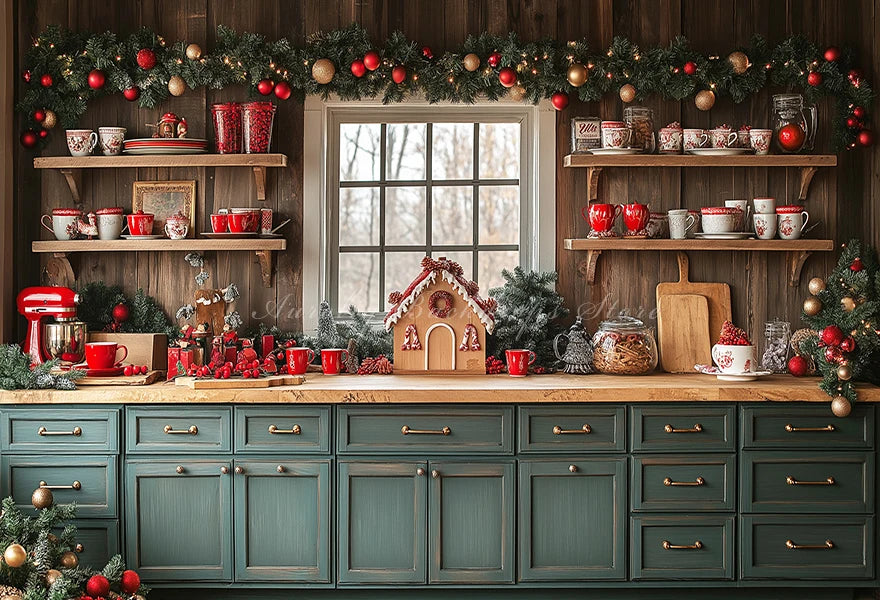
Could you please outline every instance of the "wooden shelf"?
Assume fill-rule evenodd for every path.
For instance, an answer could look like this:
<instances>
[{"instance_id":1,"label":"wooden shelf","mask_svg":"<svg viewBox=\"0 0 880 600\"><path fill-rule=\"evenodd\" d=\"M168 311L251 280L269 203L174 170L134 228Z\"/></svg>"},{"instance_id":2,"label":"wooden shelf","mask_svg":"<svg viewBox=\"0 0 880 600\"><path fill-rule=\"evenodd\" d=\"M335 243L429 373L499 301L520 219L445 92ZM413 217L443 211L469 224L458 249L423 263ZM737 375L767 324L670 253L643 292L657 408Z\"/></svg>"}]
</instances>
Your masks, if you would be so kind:
<instances>
[{"instance_id":1,"label":"wooden shelf","mask_svg":"<svg viewBox=\"0 0 880 600\"><path fill-rule=\"evenodd\" d=\"M199 154L177 155L137 155L73 157L69 156L43 157L34 158L34 167L38 169L57 169L64 175L76 204L81 205L81 169L92 168L169 168L212 167L244 167L253 169L258 200L265 201L266 167L287 167L287 155L276 154Z\"/></svg>"},{"instance_id":2,"label":"wooden shelf","mask_svg":"<svg viewBox=\"0 0 880 600\"><path fill-rule=\"evenodd\" d=\"M588 256L577 267L589 284L594 284L596 267L599 256L605 251L725 251L786 252L788 261L789 285L793 287L798 286L803 265L812 252L834 250L834 240L810 239L788 240L704 240L695 239L675 240L668 239L581 238L581 239L564 239L565 250L586 251Z\"/></svg>"}]
</instances>

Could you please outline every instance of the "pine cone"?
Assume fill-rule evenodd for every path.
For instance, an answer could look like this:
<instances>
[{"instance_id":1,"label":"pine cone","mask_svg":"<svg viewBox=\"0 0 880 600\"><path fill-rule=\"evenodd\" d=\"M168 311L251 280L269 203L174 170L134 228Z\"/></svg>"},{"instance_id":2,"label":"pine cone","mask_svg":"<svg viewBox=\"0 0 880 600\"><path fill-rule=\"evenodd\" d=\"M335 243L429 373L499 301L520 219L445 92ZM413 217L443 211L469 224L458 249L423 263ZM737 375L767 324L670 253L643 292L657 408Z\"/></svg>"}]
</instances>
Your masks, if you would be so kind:
<instances>
[{"instance_id":1,"label":"pine cone","mask_svg":"<svg viewBox=\"0 0 880 600\"><path fill-rule=\"evenodd\" d=\"M398 291L392 291L388 296L388 300L389 304L395 305L399 303L403 298L402 292Z\"/></svg>"},{"instance_id":2,"label":"pine cone","mask_svg":"<svg viewBox=\"0 0 880 600\"><path fill-rule=\"evenodd\" d=\"M465 283L465 288L469 295L473 296L478 294L479 290L478 284L474 281L469 281Z\"/></svg>"}]
</instances>

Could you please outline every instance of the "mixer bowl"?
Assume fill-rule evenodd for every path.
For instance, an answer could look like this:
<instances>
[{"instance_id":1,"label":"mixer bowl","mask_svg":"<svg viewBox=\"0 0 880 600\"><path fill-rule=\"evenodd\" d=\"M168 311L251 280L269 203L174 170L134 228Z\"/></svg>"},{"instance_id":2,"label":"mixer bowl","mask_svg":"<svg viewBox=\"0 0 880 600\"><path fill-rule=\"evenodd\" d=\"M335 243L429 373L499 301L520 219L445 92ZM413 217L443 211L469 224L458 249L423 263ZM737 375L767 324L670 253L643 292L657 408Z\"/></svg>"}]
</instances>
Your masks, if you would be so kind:
<instances>
[{"instance_id":1,"label":"mixer bowl","mask_svg":"<svg viewBox=\"0 0 880 600\"><path fill-rule=\"evenodd\" d=\"M70 363L78 363L83 361L87 336L87 324L79 321L61 321L43 325L43 332L44 344L46 352L51 359L59 359L63 362Z\"/></svg>"}]
</instances>

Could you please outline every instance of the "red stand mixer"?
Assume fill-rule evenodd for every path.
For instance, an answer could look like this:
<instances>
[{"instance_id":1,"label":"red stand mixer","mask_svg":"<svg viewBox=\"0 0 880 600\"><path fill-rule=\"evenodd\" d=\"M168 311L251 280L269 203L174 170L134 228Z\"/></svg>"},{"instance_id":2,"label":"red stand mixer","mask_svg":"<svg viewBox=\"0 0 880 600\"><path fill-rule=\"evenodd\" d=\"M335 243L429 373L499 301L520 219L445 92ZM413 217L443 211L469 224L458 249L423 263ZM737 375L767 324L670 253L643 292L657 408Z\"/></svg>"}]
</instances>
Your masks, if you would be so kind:
<instances>
[{"instance_id":1,"label":"red stand mixer","mask_svg":"<svg viewBox=\"0 0 880 600\"><path fill-rule=\"evenodd\" d=\"M55 358L70 362L80 362L83 358L86 339L86 324L76 320L76 306L80 301L80 295L68 288L48 286L26 287L17 296L17 309L28 321L28 330L23 346L23 352L30 355L32 364L39 364ZM54 318L54 322L43 322L48 317Z\"/></svg>"}]
</instances>

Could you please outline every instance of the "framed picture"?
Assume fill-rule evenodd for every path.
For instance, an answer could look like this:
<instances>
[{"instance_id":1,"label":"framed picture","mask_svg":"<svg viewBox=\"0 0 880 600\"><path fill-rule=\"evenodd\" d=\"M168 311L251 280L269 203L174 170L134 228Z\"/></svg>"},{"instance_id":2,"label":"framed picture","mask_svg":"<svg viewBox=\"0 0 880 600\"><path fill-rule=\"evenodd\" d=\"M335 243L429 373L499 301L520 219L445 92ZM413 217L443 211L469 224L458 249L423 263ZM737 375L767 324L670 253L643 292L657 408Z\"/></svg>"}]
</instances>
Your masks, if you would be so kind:
<instances>
[{"instance_id":1,"label":"framed picture","mask_svg":"<svg viewBox=\"0 0 880 600\"><path fill-rule=\"evenodd\" d=\"M154 233L163 234L167 218L176 214L181 213L189 218L189 230L187 234L188 239L195 237L195 214L196 180L189 181L166 181L162 182L150 181L137 181L133 183L132 212L142 211L154 215Z\"/></svg>"}]
</instances>

